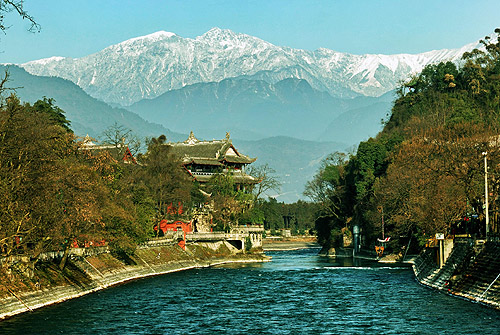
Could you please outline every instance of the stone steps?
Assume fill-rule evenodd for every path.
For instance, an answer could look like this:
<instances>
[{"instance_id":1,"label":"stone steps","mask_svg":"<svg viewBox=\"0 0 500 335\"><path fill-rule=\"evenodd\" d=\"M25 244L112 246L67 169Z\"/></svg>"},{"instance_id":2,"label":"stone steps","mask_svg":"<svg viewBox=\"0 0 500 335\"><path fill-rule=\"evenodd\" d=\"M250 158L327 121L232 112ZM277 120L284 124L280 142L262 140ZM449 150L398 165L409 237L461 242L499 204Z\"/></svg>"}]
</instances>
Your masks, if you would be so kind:
<instances>
[{"instance_id":1,"label":"stone steps","mask_svg":"<svg viewBox=\"0 0 500 335\"><path fill-rule=\"evenodd\" d=\"M446 290L453 294L462 296L469 299L484 302L496 307L500 306L500 278L496 279L499 275L500 271L500 242L486 242L478 253L467 243L456 243L444 266L440 269L435 265L435 261L431 252L427 251L423 253L415 260L414 271L417 278L422 284L442 290Z\"/></svg>"}]
</instances>

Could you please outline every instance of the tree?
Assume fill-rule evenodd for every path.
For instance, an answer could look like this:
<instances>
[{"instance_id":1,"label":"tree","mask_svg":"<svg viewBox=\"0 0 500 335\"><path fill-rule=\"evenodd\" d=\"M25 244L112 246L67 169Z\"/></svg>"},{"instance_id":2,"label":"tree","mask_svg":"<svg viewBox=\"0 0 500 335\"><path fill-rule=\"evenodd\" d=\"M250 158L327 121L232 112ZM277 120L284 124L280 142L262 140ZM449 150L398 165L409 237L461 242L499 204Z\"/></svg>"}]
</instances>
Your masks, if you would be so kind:
<instances>
[{"instance_id":1,"label":"tree","mask_svg":"<svg viewBox=\"0 0 500 335\"><path fill-rule=\"evenodd\" d=\"M73 133L72 129L70 127L70 121L66 118L62 109L55 105L55 100L52 98L43 97L43 99L37 101L33 104L33 108L39 112L46 114L48 118L56 124L60 126L68 132Z\"/></svg>"},{"instance_id":2,"label":"tree","mask_svg":"<svg viewBox=\"0 0 500 335\"><path fill-rule=\"evenodd\" d=\"M0 0L0 30L5 33L5 31L10 27L5 25L5 14L12 12L16 12L22 19L30 22L30 27L28 30L31 32L40 32L40 25L36 22L34 18L27 13L24 9L24 0Z\"/></svg>"},{"instance_id":3,"label":"tree","mask_svg":"<svg viewBox=\"0 0 500 335\"><path fill-rule=\"evenodd\" d=\"M375 186L374 191L380 201L379 205L383 205L386 216L386 223L394 228L393 237L406 236L413 234L424 239L424 234L428 238L436 233L448 233L451 225L468 213L483 214L482 201L484 190L484 179L481 152L488 151L490 163L495 167L499 162L499 148L496 140L498 131L467 123L462 123L444 127L440 126L429 130L424 134L417 135L402 143L398 151L394 152L392 162L385 177ZM495 186L490 189L496 198L498 190Z\"/></svg>"},{"instance_id":4,"label":"tree","mask_svg":"<svg viewBox=\"0 0 500 335\"><path fill-rule=\"evenodd\" d=\"M115 122L114 124L104 130L102 135L104 143L112 146L118 149L122 149L125 147L129 148L130 151L133 156L137 155L141 149L142 145L141 140L137 136L133 134L131 130Z\"/></svg>"},{"instance_id":5,"label":"tree","mask_svg":"<svg viewBox=\"0 0 500 335\"><path fill-rule=\"evenodd\" d=\"M4 234L1 239L8 242L15 236L25 246L29 243L36 243L40 236L43 223L43 217L41 213L47 204L43 198L48 192L44 179L48 176L56 176L57 172L55 167L60 158L67 156L72 147L72 135L49 118L48 114L33 107L28 104L22 104L13 94L0 111L0 176L3 193L2 197L7 200L1 213L2 217L1 222L3 226L1 230Z\"/></svg>"},{"instance_id":6,"label":"tree","mask_svg":"<svg viewBox=\"0 0 500 335\"><path fill-rule=\"evenodd\" d=\"M256 167L250 166L247 173L256 178L260 182L254 187L253 191L255 195L256 199L259 199L261 195L267 192L272 190L279 191L281 184L276 176L274 175L276 171L269 166L268 164L264 164Z\"/></svg>"},{"instance_id":7,"label":"tree","mask_svg":"<svg viewBox=\"0 0 500 335\"><path fill-rule=\"evenodd\" d=\"M140 184L143 183L156 204L156 220L159 221L167 217L168 213L167 207L171 204L188 204L190 201L190 192L193 185L187 174L182 169L180 159L172 154L170 146L164 144L167 138L163 135L159 137L151 139L148 144L148 150L146 154L142 156L141 162L145 167L137 170L136 179L136 183Z\"/></svg>"},{"instance_id":8,"label":"tree","mask_svg":"<svg viewBox=\"0 0 500 335\"><path fill-rule=\"evenodd\" d=\"M75 143L73 134L61 125L66 125L63 119L55 119L51 111L58 110L45 102L38 102L33 106L26 104L22 105L15 96L10 96L1 112L0 133L0 179L6 202L2 211L2 240L10 242L14 237L18 242L15 247L31 247L35 259L49 244L53 249L66 240L66 246L76 235L89 231L89 225L99 224L101 214L100 210L105 192L104 185L99 186L99 180L92 169L78 160L79 151Z\"/></svg>"},{"instance_id":9,"label":"tree","mask_svg":"<svg viewBox=\"0 0 500 335\"><path fill-rule=\"evenodd\" d=\"M26 20L30 22L30 27L27 31L34 32L40 32L40 25L36 22L34 18L27 13L24 9L24 0L0 0L0 30L5 34L9 26L5 25L5 14L12 12L16 12L21 18ZM4 75L0 80L0 98L4 99L2 95L5 91L15 90L16 89L5 87L8 81L9 75L7 70Z\"/></svg>"},{"instance_id":10,"label":"tree","mask_svg":"<svg viewBox=\"0 0 500 335\"><path fill-rule=\"evenodd\" d=\"M312 181L307 182L304 191L304 195L320 205L322 215L331 216L342 221L346 213L346 208L344 203L346 191L346 175L347 157L345 153L335 152L323 160L319 170L314 177Z\"/></svg>"},{"instance_id":11,"label":"tree","mask_svg":"<svg viewBox=\"0 0 500 335\"><path fill-rule=\"evenodd\" d=\"M83 242L84 239L97 240L114 237L112 229L117 232L124 232L123 236L132 237L138 233L134 227L135 213L127 197L117 185L116 179L120 178L121 173L115 160L105 153L93 155L79 146L72 132L64 127L67 123L62 112L46 100L33 104L21 104L17 97L11 96L0 110L0 195L3 200L0 205L0 244L4 253L10 254L21 248L35 261L41 252L48 250L65 250L64 255L60 264L61 268L65 265L69 250L73 242ZM112 226L112 223L120 221L120 226Z\"/></svg>"},{"instance_id":12,"label":"tree","mask_svg":"<svg viewBox=\"0 0 500 335\"><path fill-rule=\"evenodd\" d=\"M216 224L219 225L219 229L226 231L230 229L236 223L244 208L244 204L240 200L242 193L237 191L232 175L229 173L218 173L209 180L207 187L208 192L212 194L213 212L213 217Z\"/></svg>"},{"instance_id":13,"label":"tree","mask_svg":"<svg viewBox=\"0 0 500 335\"><path fill-rule=\"evenodd\" d=\"M346 154L337 152L330 155L323 161L320 169L311 182L307 182L304 194L317 203L319 207L315 221L315 226L318 236L318 242L322 245L328 247L332 247L340 244L339 234L332 234L348 224L352 219L352 201L350 201L351 194L349 185L348 174L348 163Z\"/></svg>"}]
</instances>

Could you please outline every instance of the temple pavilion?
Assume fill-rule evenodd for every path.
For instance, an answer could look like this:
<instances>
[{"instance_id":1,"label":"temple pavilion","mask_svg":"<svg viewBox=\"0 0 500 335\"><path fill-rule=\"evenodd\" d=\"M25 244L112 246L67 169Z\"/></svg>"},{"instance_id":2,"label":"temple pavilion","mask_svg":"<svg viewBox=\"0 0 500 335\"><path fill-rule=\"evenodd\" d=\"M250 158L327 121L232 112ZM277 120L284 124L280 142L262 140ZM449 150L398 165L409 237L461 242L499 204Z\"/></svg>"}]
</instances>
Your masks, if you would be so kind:
<instances>
[{"instance_id":1,"label":"temple pavilion","mask_svg":"<svg viewBox=\"0 0 500 335\"><path fill-rule=\"evenodd\" d=\"M234 181L238 188L243 188L247 185L253 185L259 182L257 179L245 173L245 166L254 162L257 158L251 158L239 152L233 145L229 133L226 133L226 137L221 140L203 141L197 140L192 131L186 141L174 143L168 143L167 145L171 146L171 152L181 160L183 166L193 179L201 184L208 182L213 175L220 173L230 173Z\"/></svg>"}]
</instances>

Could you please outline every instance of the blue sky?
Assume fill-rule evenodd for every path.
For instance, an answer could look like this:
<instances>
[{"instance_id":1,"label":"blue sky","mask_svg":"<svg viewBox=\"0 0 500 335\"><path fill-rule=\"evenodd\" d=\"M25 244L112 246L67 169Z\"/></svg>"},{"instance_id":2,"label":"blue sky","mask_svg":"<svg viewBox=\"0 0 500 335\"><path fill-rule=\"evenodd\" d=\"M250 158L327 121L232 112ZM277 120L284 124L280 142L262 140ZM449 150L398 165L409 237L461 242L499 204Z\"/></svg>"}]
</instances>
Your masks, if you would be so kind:
<instances>
[{"instance_id":1,"label":"blue sky","mask_svg":"<svg viewBox=\"0 0 500 335\"><path fill-rule=\"evenodd\" d=\"M13 12L6 15L5 23L11 26L5 35L0 35L0 63L18 63L53 56L82 57L127 39L163 30L173 32L180 36L192 38L201 35L212 27L220 27L255 36L277 45L310 50L314 50L320 47L356 54L375 53L391 54L400 53L415 53L444 48L456 48L475 41L493 32L496 27L500 27L500 0L416 0L412 1L394 0L237 0L180 0L176 1L170 0L25 0L25 8L42 27L42 32L34 34L27 32L28 23L19 19Z\"/></svg>"}]
</instances>

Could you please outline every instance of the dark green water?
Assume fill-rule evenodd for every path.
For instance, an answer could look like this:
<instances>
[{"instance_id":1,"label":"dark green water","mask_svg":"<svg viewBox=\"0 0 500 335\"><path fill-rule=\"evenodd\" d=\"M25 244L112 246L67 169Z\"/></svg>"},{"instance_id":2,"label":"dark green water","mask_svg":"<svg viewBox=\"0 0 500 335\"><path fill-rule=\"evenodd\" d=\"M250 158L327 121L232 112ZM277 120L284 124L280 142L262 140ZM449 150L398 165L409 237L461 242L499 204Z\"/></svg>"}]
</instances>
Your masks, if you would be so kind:
<instances>
[{"instance_id":1,"label":"dark green water","mask_svg":"<svg viewBox=\"0 0 500 335\"><path fill-rule=\"evenodd\" d=\"M500 334L500 312L479 305L438 293L417 284L409 268L375 266L368 263L342 264L316 256L317 249L267 253L274 257L272 263L231 266L193 270L136 281L77 299L22 315L0 322L0 334L247 334L496 334Z\"/></svg>"}]
</instances>

